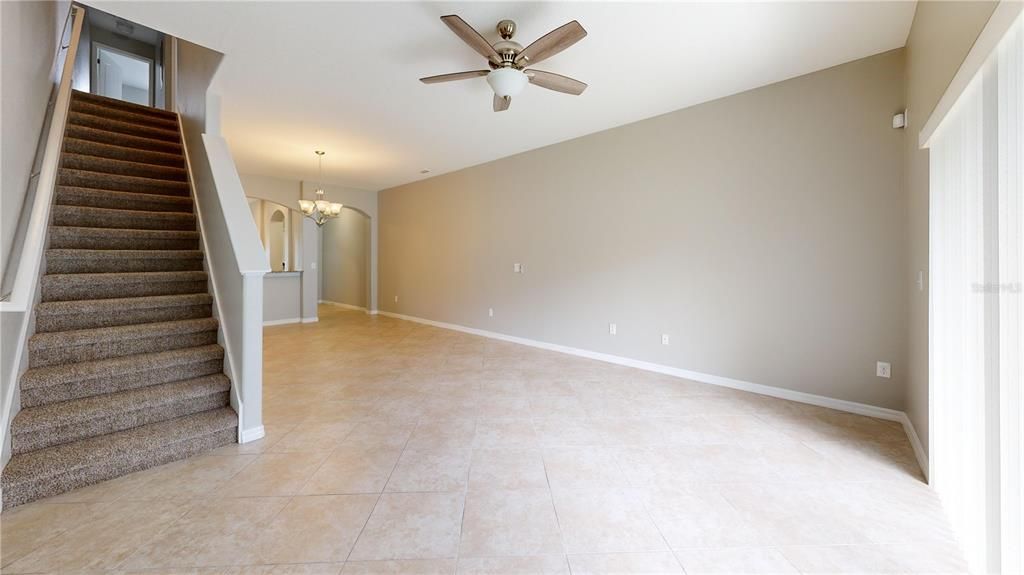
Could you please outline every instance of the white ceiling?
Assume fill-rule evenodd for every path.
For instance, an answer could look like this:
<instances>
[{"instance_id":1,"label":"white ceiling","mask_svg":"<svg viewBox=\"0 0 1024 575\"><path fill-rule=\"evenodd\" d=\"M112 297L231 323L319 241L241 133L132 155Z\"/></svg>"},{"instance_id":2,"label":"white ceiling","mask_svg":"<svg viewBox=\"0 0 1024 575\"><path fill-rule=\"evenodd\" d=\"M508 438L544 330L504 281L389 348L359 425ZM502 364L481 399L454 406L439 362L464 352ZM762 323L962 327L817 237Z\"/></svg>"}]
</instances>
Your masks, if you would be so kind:
<instances>
[{"instance_id":1,"label":"white ceiling","mask_svg":"<svg viewBox=\"0 0 1024 575\"><path fill-rule=\"evenodd\" d=\"M436 175L643 119L903 46L913 18L914 2L722 3L530 3L124 2L88 2L106 11L226 53L216 85L222 95L223 129L242 172L306 179L316 178L315 149L326 149L325 180L368 189L381 189L423 178L422 168ZM499 38L493 28L499 19L510 18L518 23L517 41L524 45L563 23L576 18L590 33L579 43L537 67L570 76L590 84L583 96L575 97L529 86L504 113L491 112L491 93L484 79L434 85L420 84L420 76L486 68L484 60L449 31L438 16L456 12L493 42Z\"/></svg>"}]
</instances>

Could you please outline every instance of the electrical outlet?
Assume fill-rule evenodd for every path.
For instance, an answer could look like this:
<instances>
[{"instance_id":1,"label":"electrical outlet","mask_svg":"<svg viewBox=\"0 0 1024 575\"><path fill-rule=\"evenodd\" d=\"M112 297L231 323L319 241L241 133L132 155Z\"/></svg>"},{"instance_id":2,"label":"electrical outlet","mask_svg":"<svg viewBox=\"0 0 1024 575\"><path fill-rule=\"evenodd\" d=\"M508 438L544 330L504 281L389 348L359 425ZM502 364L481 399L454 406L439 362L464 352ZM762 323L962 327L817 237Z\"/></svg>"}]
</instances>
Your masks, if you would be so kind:
<instances>
[{"instance_id":1,"label":"electrical outlet","mask_svg":"<svg viewBox=\"0 0 1024 575\"><path fill-rule=\"evenodd\" d=\"M661 343L664 345L669 345L670 343L670 338L669 334L662 334L661 339Z\"/></svg>"},{"instance_id":2,"label":"electrical outlet","mask_svg":"<svg viewBox=\"0 0 1024 575\"><path fill-rule=\"evenodd\" d=\"M876 362L876 376L887 379L891 377L891 367L890 363L886 362Z\"/></svg>"},{"instance_id":3,"label":"electrical outlet","mask_svg":"<svg viewBox=\"0 0 1024 575\"><path fill-rule=\"evenodd\" d=\"M493 308L489 308L488 311L489 317L493 317L494 316L494 312Z\"/></svg>"},{"instance_id":4,"label":"electrical outlet","mask_svg":"<svg viewBox=\"0 0 1024 575\"><path fill-rule=\"evenodd\" d=\"M394 302L397 303L399 302L399 296L395 295L394 298Z\"/></svg>"},{"instance_id":5,"label":"electrical outlet","mask_svg":"<svg viewBox=\"0 0 1024 575\"><path fill-rule=\"evenodd\" d=\"M519 263L514 263L514 273L523 273L523 264Z\"/></svg>"},{"instance_id":6,"label":"electrical outlet","mask_svg":"<svg viewBox=\"0 0 1024 575\"><path fill-rule=\"evenodd\" d=\"M612 335L616 335L617 331L617 325L614 323L610 323L609 326L609 334Z\"/></svg>"}]
</instances>

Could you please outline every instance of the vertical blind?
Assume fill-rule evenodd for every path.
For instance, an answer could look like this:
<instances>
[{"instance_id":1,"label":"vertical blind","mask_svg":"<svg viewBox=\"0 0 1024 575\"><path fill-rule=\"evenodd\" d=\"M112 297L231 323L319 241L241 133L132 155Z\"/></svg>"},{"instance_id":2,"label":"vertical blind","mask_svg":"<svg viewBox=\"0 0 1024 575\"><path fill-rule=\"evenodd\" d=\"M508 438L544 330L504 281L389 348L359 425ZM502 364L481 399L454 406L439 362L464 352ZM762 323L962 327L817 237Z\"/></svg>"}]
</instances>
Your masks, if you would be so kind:
<instances>
[{"instance_id":1,"label":"vertical blind","mask_svg":"<svg viewBox=\"0 0 1024 575\"><path fill-rule=\"evenodd\" d=\"M1021 304L1024 254L1024 89L1024 17L1019 16L930 137L930 426L931 431L930 476L962 545L972 572L1024 573L1024 496L1024 456L1024 394L1022 390L1024 331L1024 308Z\"/></svg>"}]
</instances>

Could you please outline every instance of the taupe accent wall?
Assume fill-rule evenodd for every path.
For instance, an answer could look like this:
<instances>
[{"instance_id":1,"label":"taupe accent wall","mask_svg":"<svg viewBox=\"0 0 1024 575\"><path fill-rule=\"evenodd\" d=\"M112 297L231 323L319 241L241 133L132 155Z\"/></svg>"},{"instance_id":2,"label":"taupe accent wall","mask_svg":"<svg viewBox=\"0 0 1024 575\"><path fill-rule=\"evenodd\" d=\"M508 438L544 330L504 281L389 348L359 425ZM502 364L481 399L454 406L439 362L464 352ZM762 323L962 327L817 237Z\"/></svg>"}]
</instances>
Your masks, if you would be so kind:
<instances>
[{"instance_id":1,"label":"taupe accent wall","mask_svg":"<svg viewBox=\"0 0 1024 575\"><path fill-rule=\"evenodd\" d=\"M908 335L908 350L906 411L927 452L928 446L928 388L928 343L929 191L928 151L918 147L919 133L994 10L997 2L919 2L906 47L906 98L909 116L905 146L905 188L908 199ZM923 273L924 281L923 289L917 288L918 273Z\"/></svg>"},{"instance_id":2,"label":"taupe accent wall","mask_svg":"<svg viewBox=\"0 0 1024 575\"><path fill-rule=\"evenodd\" d=\"M369 217L355 209L343 208L340 216L325 223L322 229L321 254L321 284L320 300L330 302L350 305L367 309L369 305L370 273L371 222Z\"/></svg>"},{"instance_id":3,"label":"taupe accent wall","mask_svg":"<svg viewBox=\"0 0 1024 575\"><path fill-rule=\"evenodd\" d=\"M904 132L891 128L891 116L904 108L904 51L899 49L676 112L385 191L379 193L379 307L384 310L747 381L902 410L906 376L906 199L902 189ZM877 360L892 362L893 379L875 377ZM501 137L482 124L480 137ZM526 266L523 274L512 273L515 262ZM617 336L608 335L611 322L617 323ZM669 334L670 346L661 345L662 334Z\"/></svg>"}]
</instances>

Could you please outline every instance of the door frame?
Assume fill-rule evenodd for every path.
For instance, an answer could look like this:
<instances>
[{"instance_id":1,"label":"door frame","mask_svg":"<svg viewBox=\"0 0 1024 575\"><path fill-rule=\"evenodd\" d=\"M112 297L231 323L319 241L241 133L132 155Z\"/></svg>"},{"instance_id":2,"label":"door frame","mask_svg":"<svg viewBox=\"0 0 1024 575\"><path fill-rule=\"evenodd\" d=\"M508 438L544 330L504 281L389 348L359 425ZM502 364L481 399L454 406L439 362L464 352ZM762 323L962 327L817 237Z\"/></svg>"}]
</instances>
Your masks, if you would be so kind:
<instances>
[{"instance_id":1,"label":"door frame","mask_svg":"<svg viewBox=\"0 0 1024 575\"><path fill-rule=\"evenodd\" d=\"M91 69L90 91L94 94L98 94L99 83L99 49L101 48L117 53L126 57L148 62L149 66L148 82L149 86L148 91L148 106L153 107L155 94L155 72L156 64L153 59L131 52L97 41L92 41L90 53L91 57L90 65Z\"/></svg>"}]
</instances>

